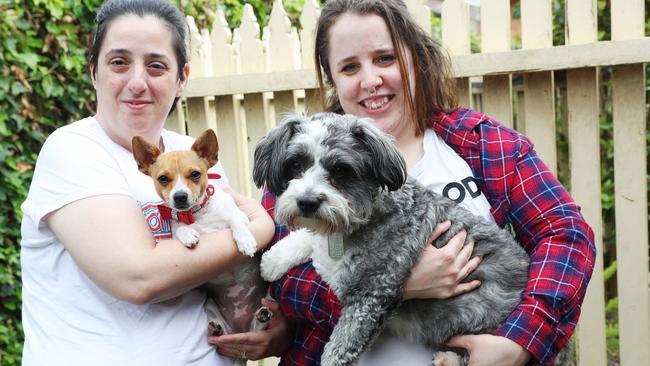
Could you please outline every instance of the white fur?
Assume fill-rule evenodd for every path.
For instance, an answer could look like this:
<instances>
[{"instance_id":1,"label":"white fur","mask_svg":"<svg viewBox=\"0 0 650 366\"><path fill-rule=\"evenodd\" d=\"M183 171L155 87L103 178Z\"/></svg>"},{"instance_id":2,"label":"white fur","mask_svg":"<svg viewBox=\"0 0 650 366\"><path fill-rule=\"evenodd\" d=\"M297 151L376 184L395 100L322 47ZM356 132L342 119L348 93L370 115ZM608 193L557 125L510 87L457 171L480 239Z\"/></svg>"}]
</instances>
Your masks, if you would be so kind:
<instances>
[{"instance_id":1,"label":"white fur","mask_svg":"<svg viewBox=\"0 0 650 366\"><path fill-rule=\"evenodd\" d=\"M217 231L223 229L230 228L239 251L251 257L254 255L257 249L257 242L246 226L249 222L248 218L237 206L232 197L217 187L215 187L213 196L209 198L205 206L194 213L195 223L188 225L176 220L172 220L172 235L185 245L191 248L198 243L199 235Z\"/></svg>"},{"instance_id":2,"label":"white fur","mask_svg":"<svg viewBox=\"0 0 650 366\"><path fill-rule=\"evenodd\" d=\"M330 258L328 250L328 237L324 235L316 233L307 229L299 229L292 232L283 239L279 241L262 256L261 267L261 273L263 278L269 282L276 281L293 267L311 260L318 274L328 283L336 283L335 278L343 261Z\"/></svg>"},{"instance_id":3,"label":"white fur","mask_svg":"<svg viewBox=\"0 0 650 366\"><path fill-rule=\"evenodd\" d=\"M290 269L309 260L312 253L312 233L306 229L301 229L292 232L287 236L276 243L273 247L263 254L260 267L262 277L269 282L276 281Z\"/></svg>"}]
</instances>

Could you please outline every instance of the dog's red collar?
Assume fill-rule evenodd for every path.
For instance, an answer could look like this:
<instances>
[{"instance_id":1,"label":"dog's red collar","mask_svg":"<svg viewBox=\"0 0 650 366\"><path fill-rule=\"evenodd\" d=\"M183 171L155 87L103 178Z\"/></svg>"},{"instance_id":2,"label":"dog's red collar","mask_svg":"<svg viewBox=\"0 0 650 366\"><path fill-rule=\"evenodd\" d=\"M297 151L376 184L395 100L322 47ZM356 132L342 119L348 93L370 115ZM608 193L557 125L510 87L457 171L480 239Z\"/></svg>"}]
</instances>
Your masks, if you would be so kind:
<instances>
[{"instance_id":1,"label":"dog's red collar","mask_svg":"<svg viewBox=\"0 0 650 366\"><path fill-rule=\"evenodd\" d=\"M173 209L163 204L157 206L160 213L161 219L173 220L177 220L182 222L187 225L195 224L194 214L204 207L207 203L209 198L214 194L215 190L214 186L212 184L208 184L205 197L201 204L197 207L196 205L190 209L185 211L181 211ZM222 177L216 173L208 173L208 179L219 179Z\"/></svg>"}]
</instances>

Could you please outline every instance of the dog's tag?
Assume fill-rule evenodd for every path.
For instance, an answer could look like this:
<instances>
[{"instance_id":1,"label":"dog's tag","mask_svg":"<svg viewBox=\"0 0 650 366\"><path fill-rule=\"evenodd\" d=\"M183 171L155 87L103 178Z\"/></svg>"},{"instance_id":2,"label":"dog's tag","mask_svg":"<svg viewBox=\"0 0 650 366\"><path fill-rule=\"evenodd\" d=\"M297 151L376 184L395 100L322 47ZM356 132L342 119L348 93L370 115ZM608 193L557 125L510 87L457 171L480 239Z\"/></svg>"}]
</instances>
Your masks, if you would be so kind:
<instances>
[{"instance_id":1,"label":"dog's tag","mask_svg":"<svg viewBox=\"0 0 650 366\"><path fill-rule=\"evenodd\" d=\"M345 248L342 235L338 233L328 235L328 253L331 258L337 260L342 258L345 252Z\"/></svg>"}]
</instances>

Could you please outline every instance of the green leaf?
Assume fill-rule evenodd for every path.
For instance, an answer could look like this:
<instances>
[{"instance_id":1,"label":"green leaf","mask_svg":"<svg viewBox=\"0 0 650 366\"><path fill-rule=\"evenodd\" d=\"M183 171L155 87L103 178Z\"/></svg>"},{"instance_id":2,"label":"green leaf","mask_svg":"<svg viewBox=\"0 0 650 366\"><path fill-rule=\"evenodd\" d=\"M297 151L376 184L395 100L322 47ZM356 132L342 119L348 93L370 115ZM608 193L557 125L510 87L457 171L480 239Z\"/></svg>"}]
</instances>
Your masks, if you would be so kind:
<instances>
[{"instance_id":1,"label":"green leaf","mask_svg":"<svg viewBox=\"0 0 650 366\"><path fill-rule=\"evenodd\" d=\"M62 17L63 13L63 2L60 0L51 0L47 1L46 5L50 13L54 19L59 19Z\"/></svg>"},{"instance_id":2,"label":"green leaf","mask_svg":"<svg viewBox=\"0 0 650 366\"><path fill-rule=\"evenodd\" d=\"M28 91L20 82L16 81L12 83L11 92L12 95L19 95L24 93Z\"/></svg>"},{"instance_id":3,"label":"green leaf","mask_svg":"<svg viewBox=\"0 0 650 366\"><path fill-rule=\"evenodd\" d=\"M28 53L22 53L19 55L19 59L27 65L30 69L35 70L37 69L38 64L39 60L39 56L38 54Z\"/></svg>"},{"instance_id":4,"label":"green leaf","mask_svg":"<svg viewBox=\"0 0 650 366\"><path fill-rule=\"evenodd\" d=\"M5 123L5 120L0 117L0 134L4 136L10 136L11 134L11 132L7 127Z\"/></svg>"},{"instance_id":5,"label":"green leaf","mask_svg":"<svg viewBox=\"0 0 650 366\"><path fill-rule=\"evenodd\" d=\"M46 75L41 82L41 86L45 97L51 97L54 93L54 83L53 79L51 75Z\"/></svg>"}]
</instances>

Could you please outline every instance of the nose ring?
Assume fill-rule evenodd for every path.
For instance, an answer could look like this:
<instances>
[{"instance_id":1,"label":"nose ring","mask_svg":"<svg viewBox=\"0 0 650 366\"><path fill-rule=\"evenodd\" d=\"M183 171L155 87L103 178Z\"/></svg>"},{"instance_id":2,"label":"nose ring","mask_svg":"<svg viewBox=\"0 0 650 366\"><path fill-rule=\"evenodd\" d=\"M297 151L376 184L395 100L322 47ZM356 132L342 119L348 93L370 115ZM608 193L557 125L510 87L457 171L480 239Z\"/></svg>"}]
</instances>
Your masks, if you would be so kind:
<instances>
[{"instance_id":1,"label":"nose ring","mask_svg":"<svg viewBox=\"0 0 650 366\"><path fill-rule=\"evenodd\" d=\"M370 95L372 95L376 94L377 90L376 91L376 87L373 87L372 89L368 91Z\"/></svg>"}]
</instances>

